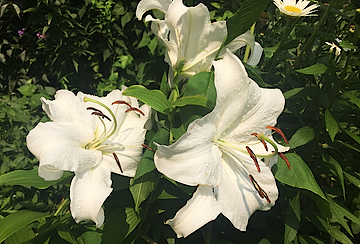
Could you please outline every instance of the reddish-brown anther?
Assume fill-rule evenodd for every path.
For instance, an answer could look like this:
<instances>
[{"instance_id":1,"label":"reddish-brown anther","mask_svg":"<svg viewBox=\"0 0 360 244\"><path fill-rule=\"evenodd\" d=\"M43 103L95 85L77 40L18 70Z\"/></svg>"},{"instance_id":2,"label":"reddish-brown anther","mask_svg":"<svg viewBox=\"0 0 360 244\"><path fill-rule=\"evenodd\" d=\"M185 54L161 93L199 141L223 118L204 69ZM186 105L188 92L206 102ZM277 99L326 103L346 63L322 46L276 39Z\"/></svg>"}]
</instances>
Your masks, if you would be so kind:
<instances>
[{"instance_id":1,"label":"reddish-brown anther","mask_svg":"<svg viewBox=\"0 0 360 244\"><path fill-rule=\"evenodd\" d=\"M266 128L276 131L277 133L281 135L284 140L286 144L289 144L287 139L282 131L278 128L271 126L267 126Z\"/></svg>"},{"instance_id":2,"label":"reddish-brown anther","mask_svg":"<svg viewBox=\"0 0 360 244\"><path fill-rule=\"evenodd\" d=\"M124 112L126 113L130 111L136 111L140 113L141 115L145 116L145 115L141 110L137 108L132 107L128 109Z\"/></svg>"},{"instance_id":3,"label":"reddish-brown anther","mask_svg":"<svg viewBox=\"0 0 360 244\"><path fill-rule=\"evenodd\" d=\"M87 107L87 110L92 110L97 112L103 114L102 111L93 107Z\"/></svg>"},{"instance_id":4,"label":"reddish-brown anther","mask_svg":"<svg viewBox=\"0 0 360 244\"><path fill-rule=\"evenodd\" d=\"M267 152L268 150L268 148L266 143L263 139L259 139L258 136L258 135L259 134L255 133L250 134L256 137L260 140L264 147Z\"/></svg>"},{"instance_id":5,"label":"reddish-brown anther","mask_svg":"<svg viewBox=\"0 0 360 244\"><path fill-rule=\"evenodd\" d=\"M271 201L267 194L258 184L251 174L249 176L250 180L252 183L254 187L257 191L258 193L261 198L266 198L267 201L270 205Z\"/></svg>"},{"instance_id":6,"label":"reddish-brown anther","mask_svg":"<svg viewBox=\"0 0 360 244\"><path fill-rule=\"evenodd\" d=\"M107 119L110 121L111 121L111 119L100 111L101 112L94 111L96 112L92 112L91 115L96 115L102 117L102 119L106 118Z\"/></svg>"},{"instance_id":7,"label":"reddish-brown anther","mask_svg":"<svg viewBox=\"0 0 360 244\"><path fill-rule=\"evenodd\" d=\"M130 104L123 100L118 100L114 102L113 101L112 105L117 104L124 104L131 108L132 106Z\"/></svg>"},{"instance_id":8,"label":"reddish-brown anther","mask_svg":"<svg viewBox=\"0 0 360 244\"><path fill-rule=\"evenodd\" d=\"M291 167L289 161L285 155L283 153L279 152L278 151L278 155L285 161L287 165L289 170L291 170Z\"/></svg>"},{"instance_id":9,"label":"reddish-brown anther","mask_svg":"<svg viewBox=\"0 0 360 244\"><path fill-rule=\"evenodd\" d=\"M149 146L145 144L142 144L143 147L155 153L156 151Z\"/></svg>"},{"instance_id":10,"label":"reddish-brown anther","mask_svg":"<svg viewBox=\"0 0 360 244\"><path fill-rule=\"evenodd\" d=\"M250 156L253 160L257 168L258 172L259 172L261 171L257 160L256 156L252 150L251 151L250 147L246 146L246 148Z\"/></svg>"},{"instance_id":11,"label":"reddish-brown anther","mask_svg":"<svg viewBox=\"0 0 360 244\"><path fill-rule=\"evenodd\" d=\"M114 158L121 172L122 173L123 173L122 166L121 168L120 162L116 153L113 153Z\"/></svg>"}]
</instances>

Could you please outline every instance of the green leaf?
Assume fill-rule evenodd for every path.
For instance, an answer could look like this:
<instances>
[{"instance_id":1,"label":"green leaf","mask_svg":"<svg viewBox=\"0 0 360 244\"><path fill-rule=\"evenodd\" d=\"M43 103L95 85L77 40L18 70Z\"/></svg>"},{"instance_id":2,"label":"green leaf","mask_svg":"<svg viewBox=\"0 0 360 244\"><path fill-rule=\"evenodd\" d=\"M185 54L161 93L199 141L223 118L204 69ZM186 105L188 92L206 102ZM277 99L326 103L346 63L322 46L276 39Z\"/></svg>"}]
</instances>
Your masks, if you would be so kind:
<instances>
[{"instance_id":1,"label":"green leaf","mask_svg":"<svg viewBox=\"0 0 360 244\"><path fill-rule=\"evenodd\" d=\"M291 201L290 199L289 204L286 210L285 219L285 226L284 243L291 243L295 238L298 232L299 227L300 223L300 206L299 197L295 196Z\"/></svg>"},{"instance_id":2,"label":"green leaf","mask_svg":"<svg viewBox=\"0 0 360 244\"><path fill-rule=\"evenodd\" d=\"M349 181L350 182L360 189L360 180L356 177L346 172L344 172L344 174Z\"/></svg>"},{"instance_id":3,"label":"green leaf","mask_svg":"<svg viewBox=\"0 0 360 244\"><path fill-rule=\"evenodd\" d=\"M226 41L223 43L222 47L228 44L237 37L242 34L246 32L255 22L259 17L269 3L269 0L246 0L248 1L243 1L239 10L232 17L228 19L226 23L227 27L227 33L228 33Z\"/></svg>"},{"instance_id":4,"label":"green leaf","mask_svg":"<svg viewBox=\"0 0 360 244\"><path fill-rule=\"evenodd\" d=\"M182 97L176 100L176 101L171 105L175 107L175 106L179 107L187 105L196 105L206 107L210 107L212 106L210 105L207 106L208 102L208 99L200 95L196 95L194 96L188 96Z\"/></svg>"},{"instance_id":5,"label":"green leaf","mask_svg":"<svg viewBox=\"0 0 360 244\"><path fill-rule=\"evenodd\" d=\"M73 173L66 171L64 172L63 176L59 180L51 181L46 181L38 175L38 170L39 169L35 168L31 170L17 170L0 176L0 186L5 185L18 185L36 187L34 188L43 189L47 188L50 186L55 185L59 183L68 179L72 178Z\"/></svg>"},{"instance_id":6,"label":"green leaf","mask_svg":"<svg viewBox=\"0 0 360 244\"><path fill-rule=\"evenodd\" d=\"M329 223L318 216L316 216L319 221L328 232L330 233L331 237L332 237L338 241L344 244L353 244L353 242L338 228L330 224Z\"/></svg>"},{"instance_id":7,"label":"green leaf","mask_svg":"<svg viewBox=\"0 0 360 244\"><path fill-rule=\"evenodd\" d=\"M334 139L339 130L339 127L336 121L328 109L326 109L325 112L325 121L326 127L328 131L330 137L333 142L334 142Z\"/></svg>"},{"instance_id":8,"label":"green leaf","mask_svg":"<svg viewBox=\"0 0 360 244\"><path fill-rule=\"evenodd\" d=\"M117 208L106 216L104 229L103 230L103 239L107 241L107 243L121 243L136 227L140 223L140 219L134 209L130 207L123 208Z\"/></svg>"},{"instance_id":9,"label":"green leaf","mask_svg":"<svg viewBox=\"0 0 360 244\"><path fill-rule=\"evenodd\" d=\"M310 127L306 126L305 127L299 128L292 137L289 141L289 145L291 149L304 145L314 139L314 129Z\"/></svg>"},{"instance_id":10,"label":"green leaf","mask_svg":"<svg viewBox=\"0 0 360 244\"><path fill-rule=\"evenodd\" d=\"M6 239L4 243L7 244L16 244L23 243L35 237L35 233L34 232L30 227L27 226L14 233Z\"/></svg>"},{"instance_id":11,"label":"green leaf","mask_svg":"<svg viewBox=\"0 0 360 244\"><path fill-rule=\"evenodd\" d=\"M143 155L142 159L140 161L134 177L134 179L136 179L149 172L150 172L156 168L154 164L154 159L153 161L154 154L151 150L146 150ZM159 144L165 144L167 145L169 141L169 131L163 128L160 128L153 137L150 142L148 146L155 150L157 149L156 145L153 143L155 142Z\"/></svg>"},{"instance_id":12,"label":"green leaf","mask_svg":"<svg viewBox=\"0 0 360 244\"><path fill-rule=\"evenodd\" d=\"M328 195L328 202L329 200L331 210L333 214L336 218L337 222L341 224L352 237L353 237L353 235L347 223L347 220L348 219L349 219L358 225L360 225L360 220L348 210L338 204ZM345 217L347 218L347 219L346 220Z\"/></svg>"},{"instance_id":13,"label":"green leaf","mask_svg":"<svg viewBox=\"0 0 360 244\"><path fill-rule=\"evenodd\" d=\"M304 89L303 87L299 88L294 88L291 90L284 92L283 95L285 99L288 99L295 95Z\"/></svg>"},{"instance_id":14,"label":"green leaf","mask_svg":"<svg viewBox=\"0 0 360 244\"><path fill-rule=\"evenodd\" d=\"M348 130L345 130L346 134L347 134L359 144L360 144L360 137L357 135Z\"/></svg>"},{"instance_id":15,"label":"green leaf","mask_svg":"<svg viewBox=\"0 0 360 244\"><path fill-rule=\"evenodd\" d=\"M32 96L35 91L36 91L37 87L35 85L31 84L28 84L24 85L18 88L19 91L22 95L27 96Z\"/></svg>"},{"instance_id":16,"label":"green leaf","mask_svg":"<svg viewBox=\"0 0 360 244\"><path fill-rule=\"evenodd\" d=\"M307 165L300 156L294 153L287 153L285 155L289 161L291 165L291 170L289 170L284 160L279 157L278 163L273 166L272 170L274 173L276 179L282 183L294 187L308 190L318 195L323 199L327 201L327 199L320 187L316 181L311 171Z\"/></svg>"},{"instance_id":17,"label":"green leaf","mask_svg":"<svg viewBox=\"0 0 360 244\"><path fill-rule=\"evenodd\" d=\"M40 219L46 218L52 216L51 214L45 213L37 212L26 210L21 210L11 214L0 220L0 242L4 241L7 238L14 233L33 222L34 222Z\"/></svg>"},{"instance_id":18,"label":"green leaf","mask_svg":"<svg viewBox=\"0 0 360 244\"><path fill-rule=\"evenodd\" d=\"M305 74L309 74L313 75L318 74L324 74L327 69L327 66L321 63L317 64L315 64L311 66L301 69L296 70L297 72Z\"/></svg>"},{"instance_id":19,"label":"green leaf","mask_svg":"<svg viewBox=\"0 0 360 244\"><path fill-rule=\"evenodd\" d=\"M216 100L216 90L214 82L214 74L210 72L200 72L190 78L182 95L182 97L192 96L196 96L199 95L209 100L207 106L211 109L215 106Z\"/></svg>"},{"instance_id":20,"label":"green leaf","mask_svg":"<svg viewBox=\"0 0 360 244\"><path fill-rule=\"evenodd\" d=\"M142 202L146 200L146 199L154 189L156 178L156 177L155 173L151 172L148 173L136 179L131 179L130 184L131 184L129 188L132 194L135 204L135 211L139 213L139 207Z\"/></svg>"},{"instance_id":21,"label":"green leaf","mask_svg":"<svg viewBox=\"0 0 360 244\"><path fill-rule=\"evenodd\" d=\"M353 94L349 92L344 92L350 99L354 104L356 104L357 107L360 108L360 99L356 96Z\"/></svg>"},{"instance_id":22,"label":"green leaf","mask_svg":"<svg viewBox=\"0 0 360 244\"><path fill-rule=\"evenodd\" d=\"M122 95L135 97L153 108L154 109L161 113L166 114L166 110L171 106L170 104L163 93L159 90L149 90L145 87L141 85L134 85L129 87L122 93L124 94Z\"/></svg>"},{"instance_id":23,"label":"green leaf","mask_svg":"<svg viewBox=\"0 0 360 244\"><path fill-rule=\"evenodd\" d=\"M337 177L342 188L343 194L344 199L346 199L345 188L344 179L343 170L340 164L332 157L328 155L324 155L323 153L322 158L322 160L331 166L331 168L336 172L334 172Z\"/></svg>"}]
</instances>

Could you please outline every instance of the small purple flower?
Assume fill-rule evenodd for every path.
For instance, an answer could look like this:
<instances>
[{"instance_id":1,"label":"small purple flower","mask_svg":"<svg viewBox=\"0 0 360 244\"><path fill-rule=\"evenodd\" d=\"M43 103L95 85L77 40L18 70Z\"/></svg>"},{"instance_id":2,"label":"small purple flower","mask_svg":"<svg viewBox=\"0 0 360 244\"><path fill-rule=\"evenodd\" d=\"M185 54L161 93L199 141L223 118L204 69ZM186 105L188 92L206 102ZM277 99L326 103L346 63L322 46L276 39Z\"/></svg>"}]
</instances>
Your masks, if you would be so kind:
<instances>
[{"instance_id":1,"label":"small purple flower","mask_svg":"<svg viewBox=\"0 0 360 244\"><path fill-rule=\"evenodd\" d=\"M18 34L20 38L22 35L23 35L26 28L22 28L21 30L18 30Z\"/></svg>"},{"instance_id":2,"label":"small purple flower","mask_svg":"<svg viewBox=\"0 0 360 244\"><path fill-rule=\"evenodd\" d=\"M50 35L46 33L43 35L40 33L42 32L39 32L35 35L37 35L38 39L45 39Z\"/></svg>"}]
</instances>

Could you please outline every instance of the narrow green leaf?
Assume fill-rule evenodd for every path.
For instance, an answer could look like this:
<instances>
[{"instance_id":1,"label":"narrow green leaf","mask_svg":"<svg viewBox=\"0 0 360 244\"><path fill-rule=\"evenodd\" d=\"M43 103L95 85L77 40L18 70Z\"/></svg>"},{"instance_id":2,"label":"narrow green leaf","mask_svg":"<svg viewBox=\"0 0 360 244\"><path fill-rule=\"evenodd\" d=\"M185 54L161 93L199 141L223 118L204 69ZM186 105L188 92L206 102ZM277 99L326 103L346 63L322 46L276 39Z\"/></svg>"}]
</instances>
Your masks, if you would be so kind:
<instances>
[{"instance_id":1,"label":"narrow green leaf","mask_svg":"<svg viewBox=\"0 0 360 244\"><path fill-rule=\"evenodd\" d=\"M145 87L141 85L133 85L126 89L123 93L124 94L122 95L135 97L153 108L154 109L161 113L166 114L166 110L171 106L170 104L163 93L159 90L149 90Z\"/></svg>"},{"instance_id":2,"label":"narrow green leaf","mask_svg":"<svg viewBox=\"0 0 360 244\"><path fill-rule=\"evenodd\" d=\"M339 130L339 127L335 119L332 115L330 111L327 109L326 108L325 115L325 121L326 127L328 131L330 137L333 142L334 142L334 139Z\"/></svg>"},{"instance_id":3,"label":"narrow green leaf","mask_svg":"<svg viewBox=\"0 0 360 244\"><path fill-rule=\"evenodd\" d=\"M209 107L207 106L208 102L208 99L200 95L196 95L194 96L188 96L182 97L175 101L175 102L171 105L175 107L175 106L179 107L187 105L196 105L205 107ZM210 105L209 105L210 107L212 106Z\"/></svg>"},{"instance_id":4,"label":"narrow green leaf","mask_svg":"<svg viewBox=\"0 0 360 244\"><path fill-rule=\"evenodd\" d=\"M330 224L329 223L318 216L317 217L318 219L323 226L330 234L333 238L341 243L346 244L353 244L353 243L341 230L341 229L334 226Z\"/></svg>"},{"instance_id":5,"label":"narrow green leaf","mask_svg":"<svg viewBox=\"0 0 360 244\"><path fill-rule=\"evenodd\" d=\"M290 243L294 240L298 232L299 227L300 223L300 204L299 199L296 195L291 201L290 199L289 204L286 210L285 219L285 225L284 242L285 244Z\"/></svg>"},{"instance_id":6,"label":"narrow green leaf","mask_svg":"<svg viewBox=\"0 0 360 244\"><path fill-rule=\"evenodd\" d=\"M328 197L328 202L329 200L331 210L333 214L336 218L337 222L341 224L352 237L353 237L352 231L351 230L347 223L347 220L348 219L349 219L358 225L360 225L360 220L348 210L341 206L337 203L329 196ZM347 218L347 219L346 220L345 217Z\"/></svg>"},{"instance_id":7,"label":"narrow green leaf","mask_svg":"<svg viewBox=\"0 0 360 244\"><path fill-rule=\"evenodd\" d=\"M278 163L273 166L272 170L274 173L276 179L282 183L286 184L293 187L304 189L311 191L319 196L323 199L327 201L327 199L320 187L316 181L311 171L307 165L300 156L294 153L285 154L291 165L291 170L289 170L284 160L279 157Z\"/></svg>"},{"instance_id":8,"label":"narrow green leaf","mask_svg":"<svg viewBox=\"0 0 360 244\"><path fill-rule=\"evenodd\" d=\"M270 0L248 0L242 2L240 9L230 18L226 22L228 34L226 40L221 47L225 46L235 39L235 38L249 30L252 25L257 20L268 4Z\"/></svg>"},{"instance_id":9,"label":"narrow green leaf","mask_svg":"<svg viewBox=\"0 0 360 244\"><path fill-rule=\"evenodd\" d=\"M313 75L318 74L324 74L326 72L327 68L327 66L321 63L317 64L315 64L311 66L301 69L296 70L297 72L305 74L309 74Z\"/></svg>"},{"instance_id":10,"label":"narrow green leaf","mask_svg":"<svg viewBox=\"0 0 360 244\"><path fill-rule=\"evenodd\" d=\"M299 128L292 137L289 141L289 145L291 149L304 145L314 139L314 129L310 127L306 126L305 127Z\"/></svg>"},{"instance_id":11,"label":"narrow green leaf","mask_svg":"<svg viewBox=\"0 0 360 244\"><path fill-rule=\"evenodd\" d=\"M64 172L63 176L59 180L51 181L46 181L38 175L38 168L35 168L31 170L16 170L0 176L0 186L5 185L18 185L36 187L34 188L43 189L47 188L50 186L55 185L62 181L66 182L68 180L72 178L73 173L66 171Z\"/></svg>"},{"instance_id":12,"label":"narrow green leaf","mask_svg":"<svg viewBox=\"0 0 360 244\"><path fill-rule=\"evenodd\" d=\"M360 189L360 179L359 179L356 177L346 172L344 172L344 174L349 181L353 184Z\"/></svg>"},{"instance_id":13,"label":"narrow green leaf","mask_svg":"<svg viewBox=\"0 0 360 244\"><path fill-rule=\"evenodd\" d=\"M40 219L46 218L52 216L51 214L45 213L37 212L26 210L21 210L11 214L0 220L0 242L4 241L7 238L14 233L18 231L29 224Z\"/></svg>"},{"instance_id":14,"label":"narrow green leaf","mask_svg":"<svg viewBox=\"0 0 360 244\"><path fill-rule=\"evenodd\" d=\"M345 130L346 134L347 134L359 144L360 144L360 137L352 132L348 130Z\"/></svg>"},{"instance_id":15,"label":"narrow green leaf","mask_svg":"<svg viewBox=\"0 0 360 244\"><path fill-rule=\"evenodd\" d=\"M356 104L357 107L360 108L360 99L356 96L353 94L349 92L344 92L350 99L354 104Z\"/></svg>"},{"instance_id":16,"label":"narrow green leaf","mask_svg":"<svg viewBox=\"0 0 360 244\"><path fill-rule=\"evenodd\" d=\"M135 180L131 179L130 183L131 185L129 188L132 194L134 200L135 206L135 211L138 213L140 204L147 199L147 198L154 189L156 178L156 177L155 173L151 172L148 173L140 177Z\"/></svg>"},{"instance_id":17,"label":"narrow green leaf","mask_svg":"<svg viewBox=\"0 0 360 244\"><path fill-rule=\"evenodd\" d=\"M343 170L340 164L332 157L328 155L324 155L323 153L322 158L322 160L328 164L330 165L330 166L334 171L334 172L337 177L342 188L343 194L344 199L346 200L345 187L344 181Z\"/></svg>"},{"instance_id":18,"label":"narrow green leaf","mask_svg":"<svg viewBox=\"0 0 360 244\"><path fill-rule=\"evenodd\" d=\"M287 99L288 99L295 95L304 89L303 87L299 88L294 88L290 90L283 93L284 98Z\"/></svg>"}]
</instances>

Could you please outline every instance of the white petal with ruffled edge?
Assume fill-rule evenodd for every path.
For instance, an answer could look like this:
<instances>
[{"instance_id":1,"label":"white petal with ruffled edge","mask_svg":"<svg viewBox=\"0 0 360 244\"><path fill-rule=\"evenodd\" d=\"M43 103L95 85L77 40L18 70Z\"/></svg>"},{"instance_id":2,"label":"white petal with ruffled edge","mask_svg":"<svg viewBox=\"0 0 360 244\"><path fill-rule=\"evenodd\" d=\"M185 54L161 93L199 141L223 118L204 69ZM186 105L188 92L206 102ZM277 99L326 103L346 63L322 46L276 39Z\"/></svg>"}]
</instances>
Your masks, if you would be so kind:
<instances>
[{"instance_id":1,"label":"white petal with ruffled edge","mask_svg":"<svg viewBox=\"0 0 360 244\"><path fill-rule=\"evenodd\" d=\"M217 202L214 196L213 188L210 186L203 186L201 184L186 205L177 212L174 218L166 221L166 224L169 224L174 230L177 234L178 238L182 237L186 237L190 234L198 229L207 223L215 219L222 212L223 206Z\"/></svg>"},{"instance_id":2,"label":"white petal with ruffled edge","mask_svg":"<svg viewBox=\"0 0 360 244\"><path fill-rule=\"evenodd\" d=\"M70 192L70 198L71 200L70 209L74 218L77 223L84 220L91 220L96 223L97 228L101 227L104 221L104 212L101 206L105 200L110 194L112 190L111 185L111 181L110 177L111 173L109 170L105 169L100 166L87 170L80 172L75 172L75 175L71 183Z\"/></svg>"}]
</instances>

